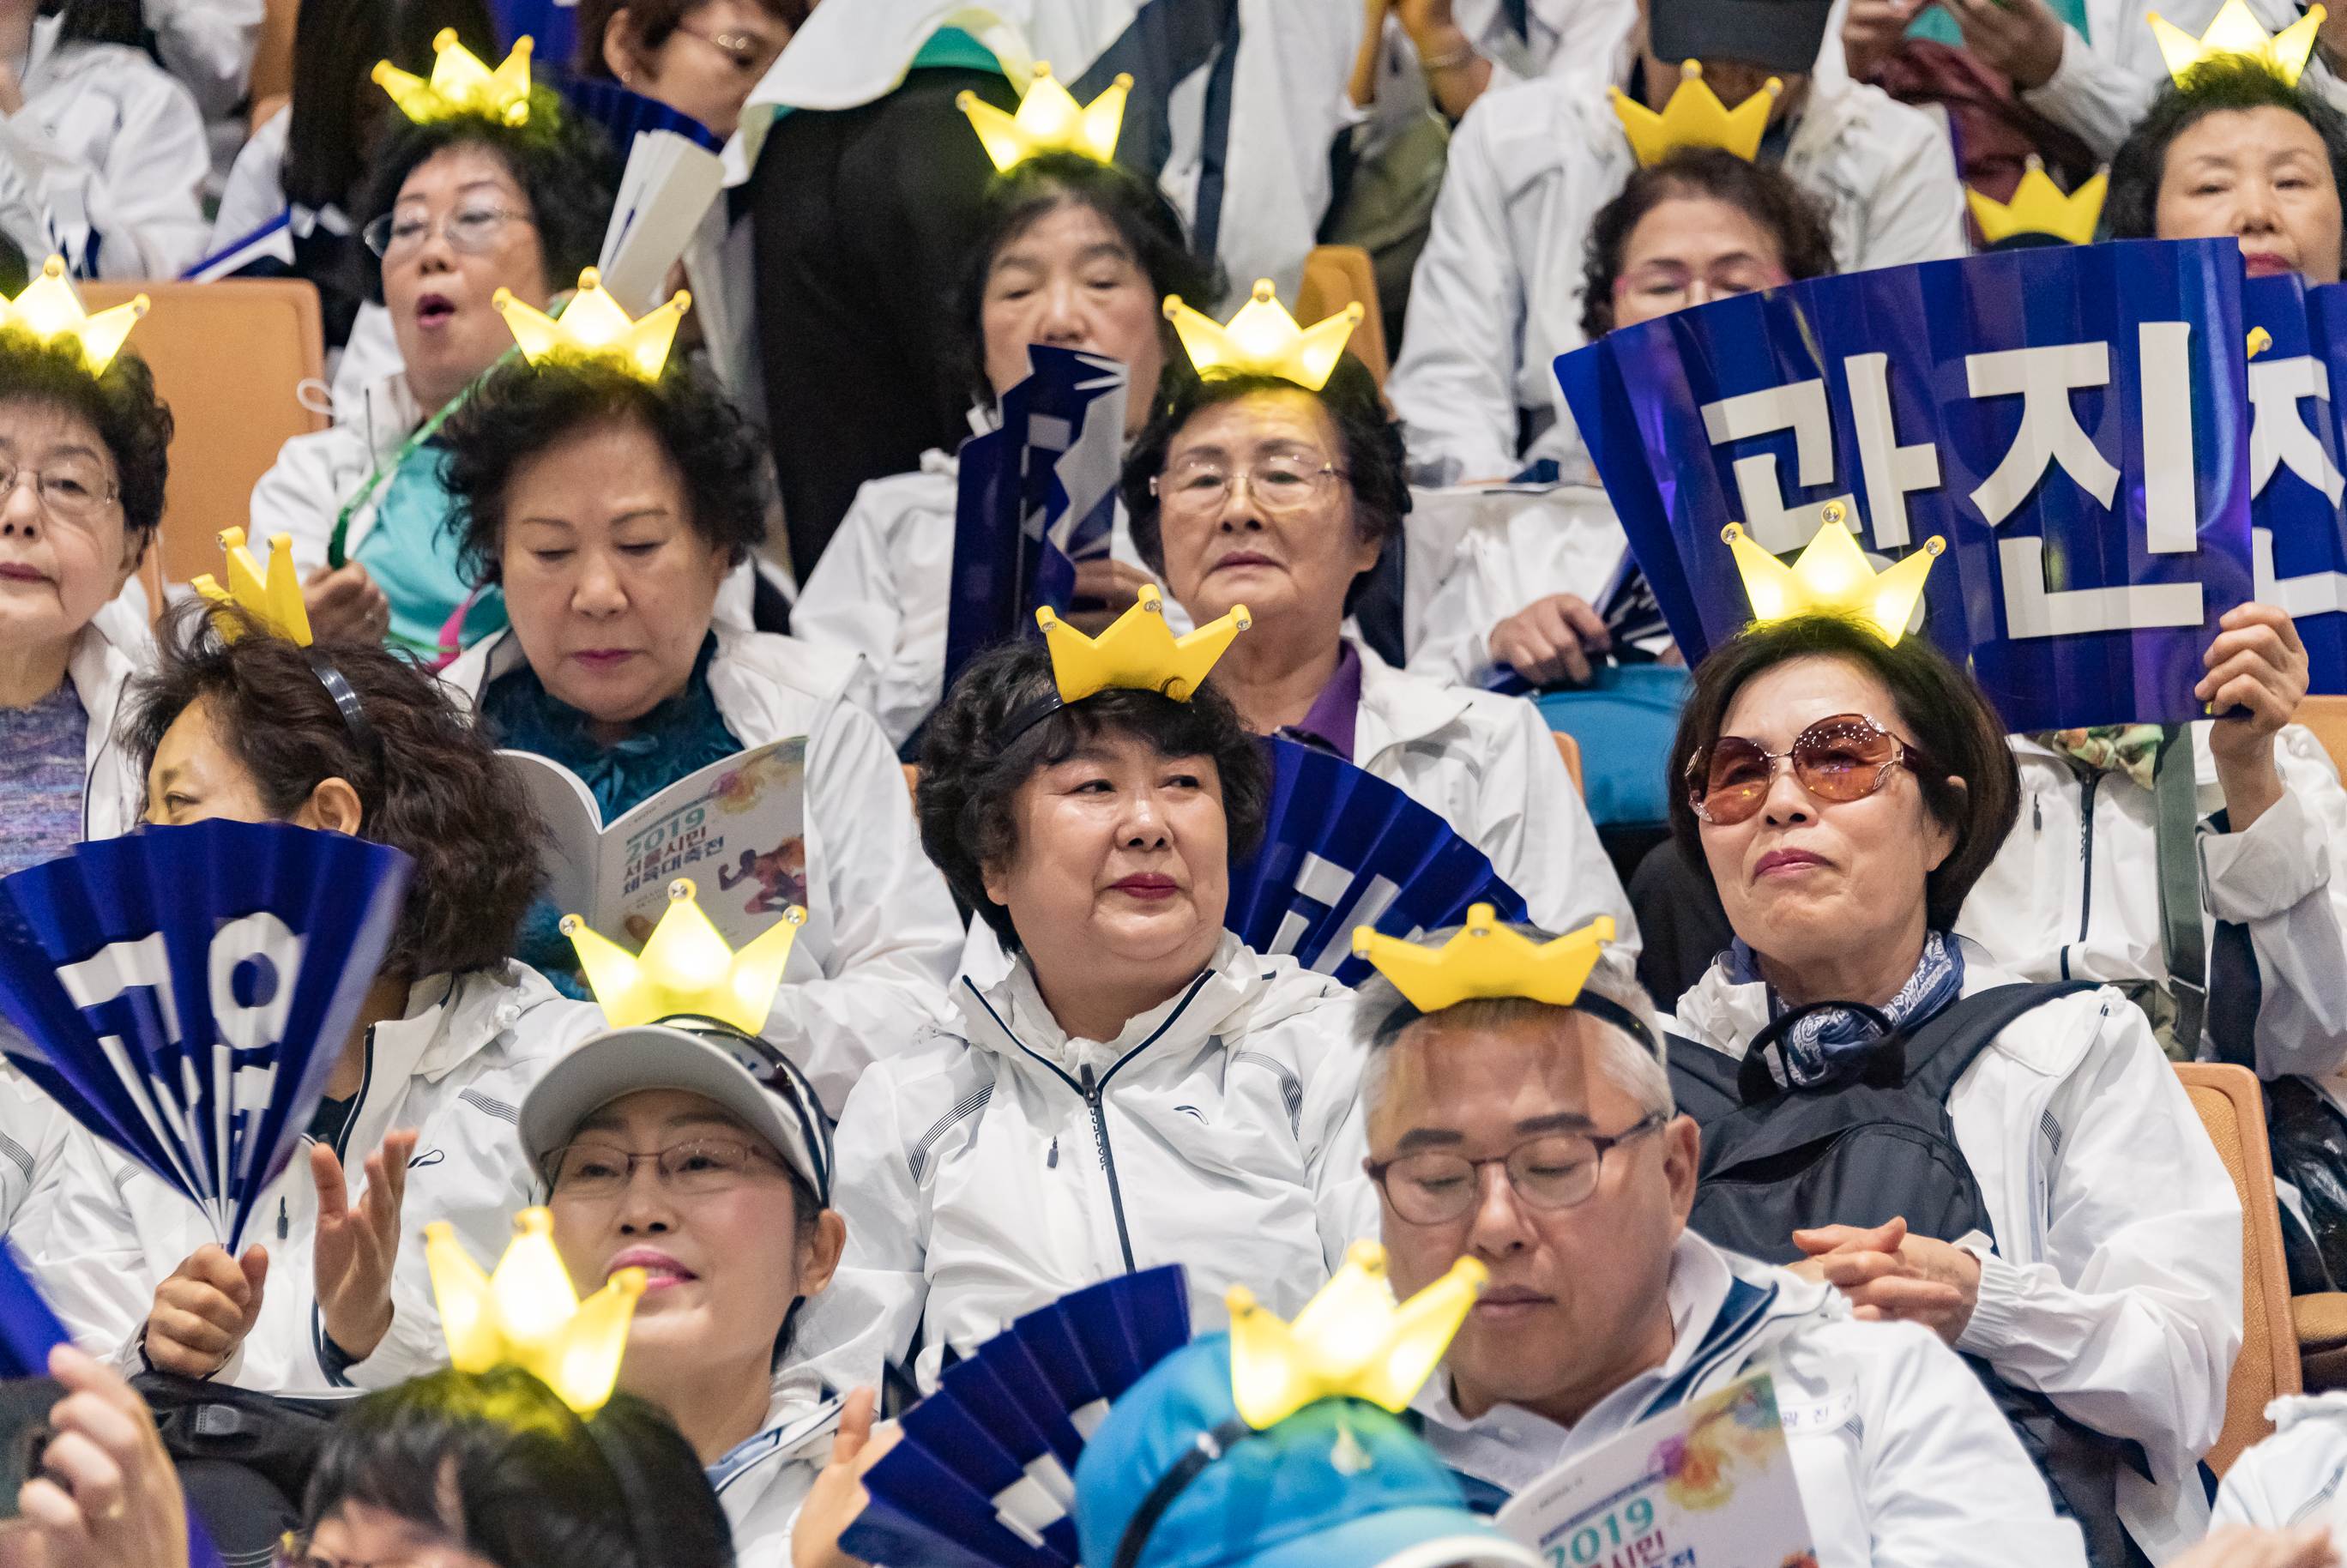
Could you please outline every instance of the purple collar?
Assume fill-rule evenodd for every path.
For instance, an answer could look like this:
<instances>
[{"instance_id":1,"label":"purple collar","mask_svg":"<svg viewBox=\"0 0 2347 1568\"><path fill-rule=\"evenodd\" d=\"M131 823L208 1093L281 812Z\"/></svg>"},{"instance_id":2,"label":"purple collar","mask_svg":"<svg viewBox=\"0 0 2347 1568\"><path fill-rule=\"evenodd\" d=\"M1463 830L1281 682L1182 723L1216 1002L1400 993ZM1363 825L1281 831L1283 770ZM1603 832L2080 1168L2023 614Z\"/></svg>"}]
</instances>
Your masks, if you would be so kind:
<instances>
[{"instance_id":1,"label":"purple collar","mask_svg":"<svg viewBox=\"0 0 2347 1568\"><path fill-rule=\"evenodd\" d=\"M1357 650L1348 641L1340 641L1340 658L1337 669L1302 720L1284 732L1297 739L1320 745L1352 762L1362 686L1362 660Z\"/></svg>"}]
</instances>

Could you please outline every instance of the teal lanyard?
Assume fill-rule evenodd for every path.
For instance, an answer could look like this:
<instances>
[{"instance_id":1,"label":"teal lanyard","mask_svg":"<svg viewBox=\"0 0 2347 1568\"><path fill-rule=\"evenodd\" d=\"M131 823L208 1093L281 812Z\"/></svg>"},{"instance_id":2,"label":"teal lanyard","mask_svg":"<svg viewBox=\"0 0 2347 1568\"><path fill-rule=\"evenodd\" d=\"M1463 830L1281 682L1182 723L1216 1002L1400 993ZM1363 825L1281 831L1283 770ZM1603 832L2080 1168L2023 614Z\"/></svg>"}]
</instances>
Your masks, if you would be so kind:
<instances>
[{"instance_id":1,"label":"teal lanyard","mask_svg":"<svg viewBox=\"0 0 2347 1568\"><path fill-rule=\"evenodd\" d=\"M353 517L366 506L387 478L397 472L419 447L433 438L454 413L468 400L470 395L497 368L518 352L518 344L507 349L504 354L411 435L388 461L376 465L338 514L330 536L327 556L328 569L338 570L347 564L346 538Z\"/></svg>"}]
</instances>

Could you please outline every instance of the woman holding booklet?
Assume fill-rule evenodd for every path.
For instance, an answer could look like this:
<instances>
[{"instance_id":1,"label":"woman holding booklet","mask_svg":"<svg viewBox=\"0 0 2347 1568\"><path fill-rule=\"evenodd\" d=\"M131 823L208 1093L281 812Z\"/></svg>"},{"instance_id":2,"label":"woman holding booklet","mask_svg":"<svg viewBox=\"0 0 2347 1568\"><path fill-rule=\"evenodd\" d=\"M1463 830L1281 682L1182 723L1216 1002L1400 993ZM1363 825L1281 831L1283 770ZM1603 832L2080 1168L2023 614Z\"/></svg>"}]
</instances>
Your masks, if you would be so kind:
<instances>
[{"instance_id":1,"label":"woman holding booklet","mask_svg":"<svg viewBox=\"0 0 2347 1568\"><path fill-rule=\"evenodd\" d=\"M487 378L444 429L465 574L502 587L512 627L474 647L446 673L499 745L548 758L579 776L607 823L712 762L779 741L805 738L802 838L805 914L764 1034L805 1067L827 1103L842 1103L866 1066L940 1020L963 930L943 880L921 851L899 765L876 722L844 698L856 661L784 637L712 624L719 585L764 536L764 474L756 437L708 376L678 359L646 374L641 356L595 353L564 332L589 302L619 310L590 287L557 324L510 301L507 317L534 357L509 362ZM727 888L715 866L700 877L709 899L747 899L779 919L764 876ZM547 965L575 968L565 941Z\"/></svg>"}]
</instances>

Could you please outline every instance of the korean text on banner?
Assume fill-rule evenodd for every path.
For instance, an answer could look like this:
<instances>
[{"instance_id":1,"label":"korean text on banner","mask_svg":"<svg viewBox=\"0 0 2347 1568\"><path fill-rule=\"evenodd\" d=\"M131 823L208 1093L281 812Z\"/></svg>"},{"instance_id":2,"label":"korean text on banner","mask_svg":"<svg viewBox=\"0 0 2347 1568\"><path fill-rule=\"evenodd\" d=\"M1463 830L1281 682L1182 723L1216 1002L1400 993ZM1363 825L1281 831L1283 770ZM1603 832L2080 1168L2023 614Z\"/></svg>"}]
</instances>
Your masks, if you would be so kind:
<instances>
[{"instance_id":1,"label":"korean text on banner","mask_svg":"<svg viewBox=\"0 0 2347 1568\"><path fill-rule=\"evenodd\" d=\"M2342 436L2331 385L2334 375L2347 377L2347 284L2307 289L2296 274L2247 281L2242 300L2248 337L2247 388L2252 410L2250 456L2256 600L2290 612L2309 654L2311 692L2347 694L2347 479L2342 479Z\"/></svg>"}]
</instances>

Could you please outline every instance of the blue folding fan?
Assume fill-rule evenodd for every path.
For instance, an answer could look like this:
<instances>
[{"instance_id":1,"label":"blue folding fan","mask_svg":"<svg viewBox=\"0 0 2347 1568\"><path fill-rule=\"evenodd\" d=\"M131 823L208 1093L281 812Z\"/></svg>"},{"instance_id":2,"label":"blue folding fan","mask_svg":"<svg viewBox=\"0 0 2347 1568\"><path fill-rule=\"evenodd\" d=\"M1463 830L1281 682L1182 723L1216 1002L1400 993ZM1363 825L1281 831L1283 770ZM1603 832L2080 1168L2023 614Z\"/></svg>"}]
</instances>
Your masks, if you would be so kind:
<instances>
[{"instance_id":1,"label":"blue folding fan","mask_svg":"<svg viewBox=\"0 0 2347 1568\"><path fill-rule=\"evenodd\" d=\"M939 1389L904 1415L902 1439L863 1479L871 1501L840 1542L844 1550L864 1562L916 1563L944 1568L1071 1568L1079 1562L1072 1475L1084 1443L1105 1418L1110 1405L1157 1362L1189 1341L1188 1296L1180 1266L1166 1266L1089 1286L1025 1317L944 1373Z\"/></svg>"},{"instance_id":2,"label":"blue folding fan","mask_svg":"<svg viewBox=\"0 0 2347 1568\"><path fill-rule=\"evenodd\" d=\"M113 1143L207 1212L223 1245L237 1252L253 1204L284 1168L307 1125L396 925L411 865L400 851L349 836L281 825L210 821L84 844L64 856L0 881L0 1050L88 1131Z\"/></svg>"},{"instance_id":3,"label":"blue folding fan","mask_svg":"<svg viewBox=\"0 0 2347 1568\"><path fill-rule=\"evenodd\" d=\"M1472 903L1491 903L1503 921L1526 919L1525 901L1496 874L1483 851L1454 831L1443 817L1341 757L1281 737L1268 740L1275 780L1264 841L1244 865L1233 867L1225 925L1259 953L1293 955L1301 965L1357 986L1371 972L1351 951L1351 932L1362 924L1399 938L1460 922Z\"/></svg>"}]
</instances>

